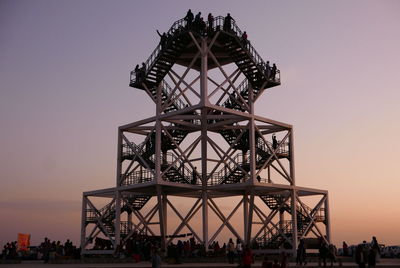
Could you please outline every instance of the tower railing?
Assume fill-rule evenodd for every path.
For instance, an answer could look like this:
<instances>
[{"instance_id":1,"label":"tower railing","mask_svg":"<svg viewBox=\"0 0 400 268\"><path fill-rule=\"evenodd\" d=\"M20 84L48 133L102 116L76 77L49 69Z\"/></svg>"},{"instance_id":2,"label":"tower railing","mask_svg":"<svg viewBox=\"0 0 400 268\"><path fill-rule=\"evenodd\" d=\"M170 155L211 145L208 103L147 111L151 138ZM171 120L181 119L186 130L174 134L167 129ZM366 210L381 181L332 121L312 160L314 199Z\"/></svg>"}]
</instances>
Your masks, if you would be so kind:
<instances>
[{"instance_id":1,"label":"tower railing","mask_svg":"<svg viewBox=\"0 0 400 268\"><path fill-rule=\"evenodd\" d=\"M226 32L233 33L237 39L242 37L243 33L241 29L236 24L235 20L231 20L231 29L224 29L225 16L218 16L214 18L212 29L207 28L205 32L213 32L222 30ZM174 38L183 33L188 32L195 29L189 28L184 18L182 18L174 22L170 28L167 32L168 43L174 42ZM256 65L259 70L266 74L265 68L266 64L262 58L248 40L241 42L241 40L237 40L242 43L242 46ZM161 54L162 50L162 46L161 41L153 51L147 60L144 62L145 66L145 71L144 69L145 77L147 71L152 69L157 60ZM276 72L275 82L280 82L280 71L278 68ZM136 83L136 77L132 75L136 72L132 71L130 79L132 85Z\"/></svg>"}]
</instances>

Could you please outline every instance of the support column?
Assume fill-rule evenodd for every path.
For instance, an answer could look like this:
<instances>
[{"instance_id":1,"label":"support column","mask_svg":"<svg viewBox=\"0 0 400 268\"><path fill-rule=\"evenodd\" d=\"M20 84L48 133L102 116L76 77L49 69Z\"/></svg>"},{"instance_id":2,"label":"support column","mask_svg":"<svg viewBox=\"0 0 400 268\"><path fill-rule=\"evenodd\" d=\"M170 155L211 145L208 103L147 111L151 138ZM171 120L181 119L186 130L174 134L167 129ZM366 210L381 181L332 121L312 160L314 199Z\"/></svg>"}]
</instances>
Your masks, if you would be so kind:
<instances>
[{"instance_id":1,"label":"support column","mask_svg":"<svg viewBox=\"0 0 400 268\"><path fill-rule=\"evenodd\" d=\"M253 221L254 203L254 190L253 190L250 195L249 208L249 213L247 225L247 229L246 238L247 242L246 244L250 246L251 240L252 227Z\"/></svg>"},{"instance_id":2,"label":"support column","mask_svg":"<svg viewBox=\"0 0 400 268\"><path fill-rule=\"evenodd\" d=\"M289 145L290 163L290 171L291 181L292 179L291 185L295 186L295 169L294 152L294 131L292 127L290 131L289 141Z\"/></svg>"},{"instance_id":3,"label":"support column","mask_svg":"<svg viewBox=\"0 0 400 268\"><path fill-rule=\"evenodd\" d=\"M159 222L160 228L161 244L161 248L164 250L166 250L166 240L165 235L166 237L165 226L165 214L162 197L161 186L159 185L157 185L157 198L158 206Z\"/></svg>"},{"instance_id":4,"label":"support column","mask_svg":"<svg viewBox=\"0 0 400 268\"><path fill-rule=\"evenodd\" d=\"M208 109L204 107L201 112L202 117L201 126L201 165L202 193L202 220L203 224L202 228L203 232L203 242L207 252L209 244L208 229L208 205L207 182L207 119L207 115ZM200 104L204 106L208 104L208 75L207 48L207 43L205 38L202 38L201 43L201 59L200 82L200 96L201 94Z\"/></svg>"},{"instance_id":5,"label":"support column","mask_svg":"<svg viewBox=\"0 0 400 268\"><path fill-rule=\"evenodd\" d=\"M87 203L86 198L87 198L83 193L82 202L82 207L81 224L81 253L85 250L86 238L86 213Z\"/></svg>"},{"instance_id":6,"label":"support column","mask_svg":"<svg viewBox=\"0 0 400 268\"><path fill-rule=\"evenodd\" d=\"M249 204L248 200L247 193L243 195L243 211L244 221L244 225L243 240L244 238L243 244L247 244L248 243L247 238L247 233L249 221Z\"/></svg>"},{"instance_id":7,"label":"support column","mask_svg":"<svg viewBox=\"0 0 400 268\"><path fill-rule=\"evenodd\" d=\"M208 251L209 244L208 231L208 198L207 191L203 191L202 196L202 211L203 233L203 241L205 248L206 251Z\"/></svg>"},{"instance_id":8,"label":"support column","mask_svg":"<svg viewBox=\"0 0 400 268\"><path fill-rule=\"evenodd\" d=\"M118 134L117 149L117 162L116 179L116 187L121 186L121 179L122 161L122 132L119 128L118 130Z\"/></svg>"},{"instance_id":9,"label":"support column","mask_svg":"<svg viewBox=\"0 0 400 268\"><path fill-rule=\"evenodd\" d=\"M128 222L128 234L132 229L132 224L133 226L132 221L132 212L129 212L128 215L128 220L127 218Z\"/></svg>"},{"instance_id":10,"label":"support column","mask_svg":"<svg viewBox=\"0 0 400 268\"><path fill-rule=\"evenodd\" d=\"M249 127L249 143L250 153L249 157L250 169L250 182L255 185L256 177L255 178L256 171L256 156L255 158L256 152L255 130L254 111L254 107L253 98L254 100L253 93L253 89L249 82L249 102L251 118L249 121L250 126Z\"/></svg>"},{"instance_id":11,"label":"support column","mask_svg":"<svg viewBox=\"0 0 400 268\"><path fill-rule=\"evenodd\" d=\"M164 226L165 234L166 236L168 232L167 217L168 219L167 214L167 196L168 195L164 194L163 193L162 198L163 211L164 217Z\"/></svg>"},{"instance_id":12,"label":"support column","mask_svg":"<svg viewBox=\"0 0 400 268\"><path fill-rule=\"evenodd\" d=\"M282 209L280 209L279 214L279 227L281 232L283 232L284 228L284 219L285 221L284 214L284 210Z\"/></svg>"},{"instance_id":13,"label":"support column","mask_svg":"<svg viewBox=\"0 0 400 268\"><path fill-rule=\"evenodd\" d=\"M296 257L297 251L298 239L297 220L297 193L295 188L294 188L290 190L291 198L291 206L292 226L292 240L293 246L292 251L293 256Z\"/></svg>"},{"instance_id":14,"label":"support column","mask_svg":"<svg viewBox=\"0 0 400 268\"><path fill-rule=\"evenodd\" d=\"M329 204L329 196L327 192L326 194L326 198L324 204L325 214L325 218L326 232L327 240L330 244L331 242L331 230L330 221Z\"/></svg>"},{"instance_id":15,"label":"support column","mask_svg":"<svg viewBox=\"0 0 400 268\"><path fill-rule=\"evenodd\" d=\"M115 233L115 239L114 252L116 253L119 248L120 243L121 239L120 230L121 223L120 225L121 219L121 194L117 189L115 192L115 223L114 227Z\"/></svg>"},{"instance_id":16,"label":"support column","mask_svg":"<svg viewBox=\"0 0 400 268\"><path fill-rule=\"evenodd\" d=\"M155 172L156 182L159 183L162 181L161 174L161 148L162 150L161 143L162 139L161 137L162 135L161 122L159 118L161 114L162 97L161 86L161 82L160 84L157 88L156 101L157 101L156 106L156 130L155 151Z\"/></svg>"}]
</instances>

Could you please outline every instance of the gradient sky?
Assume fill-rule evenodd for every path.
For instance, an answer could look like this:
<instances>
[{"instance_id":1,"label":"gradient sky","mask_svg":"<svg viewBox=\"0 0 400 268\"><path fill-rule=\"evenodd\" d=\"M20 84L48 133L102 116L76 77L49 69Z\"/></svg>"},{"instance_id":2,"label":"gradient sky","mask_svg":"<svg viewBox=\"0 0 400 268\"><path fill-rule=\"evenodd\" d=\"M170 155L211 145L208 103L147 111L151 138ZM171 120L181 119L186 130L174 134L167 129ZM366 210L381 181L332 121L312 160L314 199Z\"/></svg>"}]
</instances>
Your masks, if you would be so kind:
<instances>
[{"instance_id":1,"label":"gradient sky","mask_svg":"<svg viewBox=\"0 0 400 268\"><path fill-rule=\"evenodd\" d=\"M159 41L155 30L166 31L174 21L184 16L188 8L203 14L225 15L229 11L241 29L246 30L250 41L262 57L276 63L281 70L282 86L273 88L264 94L256 103L256 112L262 116L293 124L295 132L296 180L298 185L329 190L333 241L338 245L343 239L353 244L376 235L379 241L386 244L400 244L400 172L399 163L400 143L399 139L400 127L400 1L225 1L0 1L0 246L8 241L15 240L18 232L31 233L33 244L38 244L46 236L54 240L70 238L76 243L80 238L81 192L115 186L117 126L154 115L154 105L144 92L128 87L129 71L148 57Z\"/></svg>"}]
</instances>

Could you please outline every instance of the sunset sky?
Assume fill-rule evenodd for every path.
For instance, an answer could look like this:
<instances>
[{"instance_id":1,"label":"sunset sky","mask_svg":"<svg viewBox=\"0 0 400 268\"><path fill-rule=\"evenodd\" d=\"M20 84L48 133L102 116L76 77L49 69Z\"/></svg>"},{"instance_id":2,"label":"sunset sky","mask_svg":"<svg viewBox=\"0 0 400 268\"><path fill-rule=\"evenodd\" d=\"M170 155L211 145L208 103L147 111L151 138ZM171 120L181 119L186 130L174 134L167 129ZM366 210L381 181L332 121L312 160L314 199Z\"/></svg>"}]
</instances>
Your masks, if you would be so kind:
<instances>
[{"instance_id":1,"label":"sunset sky","mask_svg":"<svg viewBox=\"0 0 400 268\"><path fill-rule=\"evenodd\" d=\"M281 71L282 85L266 92L256 103L256 113L265 117L292 124L295 131L296 180L298 185L329 190L333 242L339 246L344 239L351 245L371 238L374 234L381 243L391 245L400 244L400 35L400 1L93 1L0 1L0 246L9 241L16 240L18 232L32 234L32 244L36 245L46 236L52 239L80 241L81 192L115 186L118 126L155 115L155 107L150 98L142 91L128 87L129 73L135 65L146 60L160 40L155 30L167 31L174 21L183 18L189 8L195 13L222 15L231 14L241 29L246 30L250 41L262 57L276 63Z\"/></svg>"}]
</instances>

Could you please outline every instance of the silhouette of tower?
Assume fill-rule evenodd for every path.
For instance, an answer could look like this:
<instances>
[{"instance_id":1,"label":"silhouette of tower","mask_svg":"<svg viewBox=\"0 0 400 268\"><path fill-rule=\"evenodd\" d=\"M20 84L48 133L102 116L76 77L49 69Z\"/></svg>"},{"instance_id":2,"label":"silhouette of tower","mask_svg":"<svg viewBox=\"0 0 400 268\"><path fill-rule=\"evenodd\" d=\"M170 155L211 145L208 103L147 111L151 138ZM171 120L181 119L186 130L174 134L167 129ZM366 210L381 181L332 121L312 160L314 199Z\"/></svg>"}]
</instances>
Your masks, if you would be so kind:
<instances>
[{"instance_id":1,"label":"silhouette of tower","mask_svg":"<svg viewBox=\"0 0 400 268\"><path fill-rule=\"evenodd\" d=\"M145 63L131 72L130 86L144 91L155 102L155 116L119 127L118 134L118 159L116 187L83 193L81 245L83 254L111 253L120 245L125 246L131 237L141 234L154 238L159 237L162 248L185 231L207 249L226 227L233 236L254 247L276 251L285 249L295 254L299 239L321 237L330 243L330 231L328 197L328 191L296 186L295 178L293 129L291 125L259 116L254 113L254 103L267 89L280 85L280 71L263 60L233 20L229 17L218 16L209 24L196 20L180 19L174 23ZM179 221L176 228L168 228L170 214L174 214ZM184 204L176 205L174 197L184 198ZM240 214L241 222L232 222L232 218ZM97 239L95 250L90 250L90 243ZM187 212L180 210L183 205L189 205ZM199 221L193 222L195 216L201 216ZM101 204L97 199L107 200ZM220 220L220 225L215 225L216 220Z\"/></svg>"}]
</instances>

